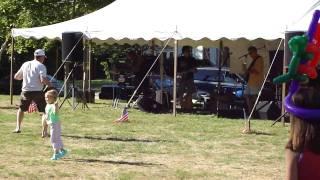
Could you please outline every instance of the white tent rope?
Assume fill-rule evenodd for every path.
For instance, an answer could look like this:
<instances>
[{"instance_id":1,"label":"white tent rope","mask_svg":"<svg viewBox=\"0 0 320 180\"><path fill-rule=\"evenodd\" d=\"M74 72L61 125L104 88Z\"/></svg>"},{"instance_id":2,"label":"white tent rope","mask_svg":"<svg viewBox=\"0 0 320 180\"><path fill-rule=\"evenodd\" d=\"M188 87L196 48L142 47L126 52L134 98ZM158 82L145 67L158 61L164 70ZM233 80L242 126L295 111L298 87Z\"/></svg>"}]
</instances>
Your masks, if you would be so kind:
<instances>
[{"instance_id":1,"label":"white tent rope","mask_svg":"<svg viewBox=\"0 0 320 180\"><path fill-rule=\"evenodd\" d=\"M260 96L265 84L269 74L270 74L271 69L273 65L279 50L283 41L283 40L282 38L279 44L275 54L269 68L264 80L259 92L254 105L252 109L251 110L250 115L249 115L247 120L247 124L250 124L250 120L255 109L258 102Z\"/></svg>"},{"instance_id":2,"label":"white tent rope","mask_svg":"<svg viewBox=\"0 0 320 180\"><path fill-rule=\"evenodd\" d=\"M141 81L138 86L135 90L128 102L126 106L128 108L133 98L136 94L138 90L144 81L145 79L148 75L153 67L156 63L157 61L160 57L164 50L167 46L174 35L174 33L167 41L164 46L161 50L160 52L147 72L146 73L144 77Z\"/></svg>"},{"instance_id":3,"label":"white tent rope","mask_svg":"<svg viewBox=\"0 0 320 180\"><path fill-rule=\"evenodd\" d=\"M320 4L320 0L318 1L314 4L304 13L303 14L296 22L292 23L292 25L298 24L301 20L305 17L312 11L317 8Z\"/></svg>"},{"instance_id":4,"label":"white tent rope","mask_svg":"<svg viewBox=\"0 0 320 180\"><path fill-rule=\"evenodd\" d=\"M318 1L308 9L299 20L299 21L303 18L309 13L319 6L320 5L320 1Z\"/></svg>"}]
</instances>

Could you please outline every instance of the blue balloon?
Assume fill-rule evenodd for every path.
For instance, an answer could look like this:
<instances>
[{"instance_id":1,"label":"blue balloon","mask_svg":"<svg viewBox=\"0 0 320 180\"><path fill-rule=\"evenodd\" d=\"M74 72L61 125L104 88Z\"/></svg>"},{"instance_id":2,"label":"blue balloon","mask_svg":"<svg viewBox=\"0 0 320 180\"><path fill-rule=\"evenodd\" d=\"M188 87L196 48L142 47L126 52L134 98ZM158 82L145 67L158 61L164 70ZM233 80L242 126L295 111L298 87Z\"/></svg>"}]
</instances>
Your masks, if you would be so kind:
<instances>
[{"instance_id":1,"label":"blue balloon","mask_svg":"<svg viewBox=\"0 0 320 180\"><path fill-rule=\"evenodd\" d=\"M312 42L312 41L314 37L314 35L317 29L317 25L320 17L320 11L318 10L316 10L313 15L312 21L311 22L309 26L309 28L307 34L308 38L308 42Z\"/></svg>"}]
</instances>

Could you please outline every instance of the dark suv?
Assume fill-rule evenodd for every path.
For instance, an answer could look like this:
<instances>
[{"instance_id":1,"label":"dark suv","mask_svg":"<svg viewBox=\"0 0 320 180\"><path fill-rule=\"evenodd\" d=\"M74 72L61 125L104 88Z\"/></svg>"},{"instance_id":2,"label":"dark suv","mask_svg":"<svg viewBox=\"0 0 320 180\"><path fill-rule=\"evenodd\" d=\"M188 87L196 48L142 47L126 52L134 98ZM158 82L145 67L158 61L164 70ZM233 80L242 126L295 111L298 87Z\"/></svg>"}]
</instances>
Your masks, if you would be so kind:
<instances>
[{"instance_id":1,"label":"dark suv","mask_svg":"<svg viewBox=\"0 0 320 180\"><path fill-rule=\"evenodd\" d=\"M202 101L206 100L206 108L211 111L215 113L217 110L217 104L219 104L219 109L226 112L226 115L230 116L232 113L236 116L242 117L242 110L246 105L244 98L244 90L246 87L246 83L243 78L239 74L230 72L229 68L222 68L220 73L218 67L199 67L194 75L194 82L197 89L197 93L195 94L193 99L198 101ZM261 93L259 100L259 102L277 102L277 89L272 82L267 81ZM220 81L220 91L218 92L219 83Z\"/></svg>"},{"instance_id":2,"label":"dark suv","mask_svg":"<svg viewBox=\"0 0 320 180\"><path fill-rule=\"evenodd\" d=\"M225 103L233 103L239 101L242 107L244 102L243 99L243 92L246 86L246 85L243 79L240 75L235 73L231 73L229 69L223 67L220 72L219 69L215 67L198 67L197 71L194 75L194 82L196 87L196 91L193 95L193 100L194 104L199 103L203 103L205 108L206 103L210 103L215 104L212 102L220 96L220 100L224 100ZM173 82L172 77L164 76L163 84L163 88L172 98ZM159 75L151 75L150 78L152 83L156 90L160 90L160 85L161 83ZM179 79L176 80L179 82Z\"/></svg>"},{"instance_id":3,"label":"dark suv","mask_svg":"<svg viewBox=\"0 0 320 180\"><path fill-rule=\"evenodd\" d=\"M244 80L243 79L239 74L235 73L231 73L229 69L225 68L221 68L220 72L218 67L199 67L194 75L194 82L198 91L200 92L207 93L207 95L211 95L224 94L229 94L239 98L241 98L246 85ZM219 85L220 82L220 91L218 91Z\"/></svg>"}]
</instances>

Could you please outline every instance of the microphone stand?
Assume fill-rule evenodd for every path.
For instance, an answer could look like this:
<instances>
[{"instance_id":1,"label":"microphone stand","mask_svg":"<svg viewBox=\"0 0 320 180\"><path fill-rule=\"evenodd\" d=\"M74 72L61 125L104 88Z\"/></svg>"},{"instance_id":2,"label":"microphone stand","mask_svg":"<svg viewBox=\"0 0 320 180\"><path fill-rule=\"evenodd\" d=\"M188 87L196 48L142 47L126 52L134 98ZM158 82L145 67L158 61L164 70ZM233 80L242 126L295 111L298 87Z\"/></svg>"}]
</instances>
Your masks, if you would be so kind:
<instances>
[{"instance_id":1,"label":"microphone stand","mask_svg":"<svg viewBox=\"0 0 320 180\"><path fill-rule=\"evenodd\" d=\"M245 54L244 54L238 57L239 60L243 58L248 58L246 57L250 54L247 53ZM263 49L267 47L265 45L259 48L256 49L258 50Z\"/></svg>"},{"instance_id":2,"label":"microphone stand","mask_svg":"<svg viewBox=\"0 0 320 180\"><path fill-rule=\"evenodd\" d=\"M244 54L238 57L239 60L243 58L247 58L248 54L247 52L246 54Z\"/></svg>"}]
</instances>

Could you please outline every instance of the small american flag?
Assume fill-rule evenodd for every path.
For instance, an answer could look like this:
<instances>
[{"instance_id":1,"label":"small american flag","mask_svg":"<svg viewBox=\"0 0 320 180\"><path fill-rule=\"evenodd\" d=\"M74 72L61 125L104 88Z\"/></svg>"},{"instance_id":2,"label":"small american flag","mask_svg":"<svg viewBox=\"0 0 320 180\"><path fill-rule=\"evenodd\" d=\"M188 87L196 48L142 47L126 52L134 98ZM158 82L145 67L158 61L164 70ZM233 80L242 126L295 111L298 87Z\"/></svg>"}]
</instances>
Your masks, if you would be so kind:
<instances>
[{"instance_id":1,"label":"small american flag","mask_svg":"<svg viewBox=\"0 0 320 180\"><path fill-rule=\"evenodd\" d=\"M30 113L38 111L37 104L33 101L32 101L29 106L28 111L28 113Z\"/></svg>"},{"instance_id":2,"label":"small american flag","mask_svg":"<svg viewBox=\"0 0 320 180\"><path fill-rule=\"evenodd\" d=\"M127 107L125 107L122 112L122 116L121 114L120 118L119 118L114 122L128 122L128 120L129 120Z\"/></svg>"}]
</instances>

